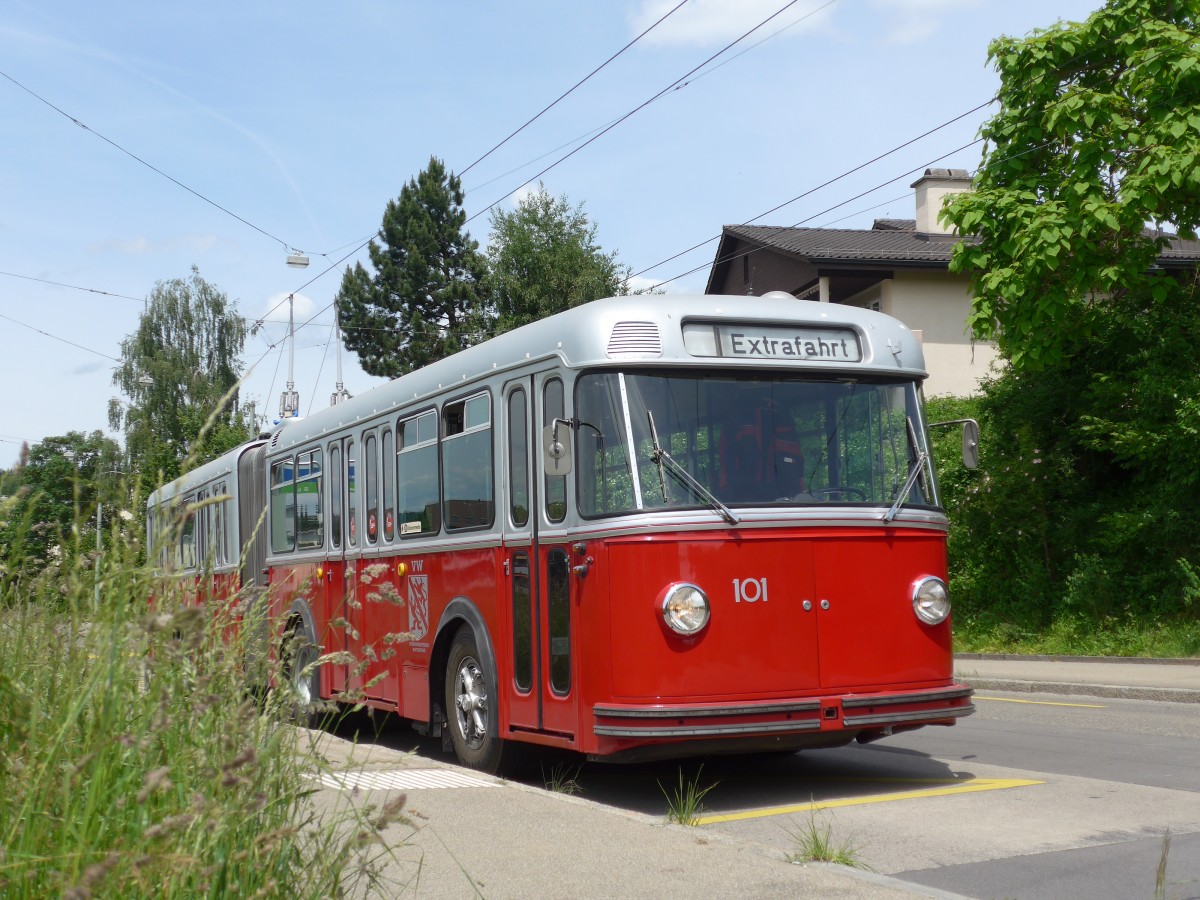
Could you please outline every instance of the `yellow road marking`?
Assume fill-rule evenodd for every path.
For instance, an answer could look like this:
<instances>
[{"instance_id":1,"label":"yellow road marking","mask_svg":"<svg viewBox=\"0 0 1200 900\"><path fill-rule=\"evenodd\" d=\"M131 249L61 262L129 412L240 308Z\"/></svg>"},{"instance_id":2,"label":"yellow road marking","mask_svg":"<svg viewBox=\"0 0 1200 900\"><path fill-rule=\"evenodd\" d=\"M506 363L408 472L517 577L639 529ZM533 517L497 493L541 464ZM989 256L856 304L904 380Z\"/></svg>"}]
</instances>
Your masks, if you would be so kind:
<instances>
[{"instance_id":1,"label":"yellow road marking","mask_svg":"<svg viewBox=\"0 0 1200 900\"><path fill-rule=\"evenodd\" d=\"M1061 702L1041 701L1037 701L1008 698L990 697L975 695L973 700L985 700L997 702L1005 702L1022 704L1041 705L1082 708L1097 708L1102 709L1107 707L1104 705Z\"/></svg>"},{"instance_id":2,"label":"yellow road marking","mask_svg":"<svg viewBox=\"0 0 1200 900\"><path fill-rule=\"evenodd\" d=\"M735 813L705 816L698 819L696 824L701 825L807 812L821 810L879 803L999 790L1044 784L1043 781L1015 779L972 779L960 782L940 782L944 787L900 792L753 810Z\"/></svg>"}]
</instances>

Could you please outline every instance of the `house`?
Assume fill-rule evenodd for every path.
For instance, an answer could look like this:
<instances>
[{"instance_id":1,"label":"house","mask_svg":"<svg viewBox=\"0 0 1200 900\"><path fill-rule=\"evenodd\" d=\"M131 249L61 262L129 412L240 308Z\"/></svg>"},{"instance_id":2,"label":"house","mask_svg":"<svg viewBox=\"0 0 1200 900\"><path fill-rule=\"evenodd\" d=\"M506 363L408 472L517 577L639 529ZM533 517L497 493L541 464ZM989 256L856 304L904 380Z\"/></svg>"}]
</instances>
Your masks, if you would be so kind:
<instances>
[{"instance_id":1,"label":"house","mask_svg":"<svg viewBox=\"0 0 1200 900\"><path fill-rule=\"evenodd\" d=\"M928 396L972 394L999 356L995 343L975 340L966 325L971 306L969 277L949 272L948 266L957 237L936 220L945 196L970 189L971 179L966 170L932 168L914 183L915 219L876 219L871 229L831 229L737 225L724 227L705 293L761 295L771 291L786 291L799 299L848 304L881 311L905 322L922 343L929 377L924 389ZM1173 237L1157 262L1166 271L1200 266L1200 242Z\"/></svg>"},{"instance_id":2,"label":"house","mask_svg":"<svg viewBox=\"0 0 1200 900\"><path fill-rule=\"evenodd\" d=\"M922 342L930 377L925 387L928 395L965 395L973 392L998 355L994 343L974 340L966 325L970 307L969 278L948 271L952 248L959 238L936 221L944 196L971 188L971 178L964 169L929 169L915 184L916 219L876 219L871 229L831 229L736 225L724 227L705 293L759 295L779 289L802 299L847 304L881 311L905 322Z\"/></svg>"}]
</instances>

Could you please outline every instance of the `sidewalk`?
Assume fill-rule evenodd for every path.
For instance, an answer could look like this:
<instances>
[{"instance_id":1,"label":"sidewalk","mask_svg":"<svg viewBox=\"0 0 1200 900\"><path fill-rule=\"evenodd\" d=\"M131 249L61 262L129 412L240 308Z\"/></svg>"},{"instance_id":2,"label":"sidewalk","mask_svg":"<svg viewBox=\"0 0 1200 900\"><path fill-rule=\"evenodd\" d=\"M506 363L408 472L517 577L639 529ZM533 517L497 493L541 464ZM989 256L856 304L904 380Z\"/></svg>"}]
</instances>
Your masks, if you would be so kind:
<instances>
[{"instance_id":1,"label":"sidewalk","mask_svg":"<svg viewBox=\"0 0 1200 900\"><path fill-rule=\"evenodd\" d=\"M1153 660L1136 658L1063 657L957 654L955 676L978 689L1026 692L1045 692L1121 698L1200 703L1200 659Z\"/></svg>"},{"instance_id":2,"label":"sidewalk","mask_svg":"<svg viewBox=\"0 0 1200 900\"><path fill-rule=\"evenodd\" d=\"M734 897L751 898L809 897L836 900L903 900L959 897L877 874L829 864L792 864L773 849L708 830L669 824L662 818L613 808L583 798L550 792L376 745L355 745L330 734L314 733L332 771L324 777L314 801L326 811L366 802L379 807L401 793L408 795L404 812L409 822L390 825L383 834L395 857L384 869L383 896L430 898L660 898Z\"/></svg>"},{"instance_id":3,"label":"sidewalk","mask_svg":"<svg viewBox=\"0 0 1200 900\"><path fill-rule=\"evenodd\" d=\"M313 800L327 810L367 802L379 807L403 792L408 823L392 824L384 834L396 857L386 868L385 895L427 898L675 898L693 900L698 896L753 898L808 897L883 900L956 897L885 876L826 864L792 865L778 851L714 831L667 824L664 819L605 806L587 799L542 790L377 745L356 745L329 734L311 731L330 766ZM957 659L955 676L981 690L1063 693L1200 703L1200 660L1145 660L962 655Z\"/></svg>"}]
</instances>

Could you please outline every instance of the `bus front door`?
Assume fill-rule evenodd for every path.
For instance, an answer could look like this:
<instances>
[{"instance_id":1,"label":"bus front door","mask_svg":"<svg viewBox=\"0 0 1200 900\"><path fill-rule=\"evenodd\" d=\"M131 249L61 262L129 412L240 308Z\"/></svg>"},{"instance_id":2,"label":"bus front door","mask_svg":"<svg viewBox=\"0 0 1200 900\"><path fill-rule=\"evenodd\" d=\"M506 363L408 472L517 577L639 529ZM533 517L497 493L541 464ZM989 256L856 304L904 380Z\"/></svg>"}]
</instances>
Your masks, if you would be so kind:
<instances>
[{"instance_id":1,"label":"bus front door","mask_svg":"<svg viewBox=\"0 0 1200 900\"><path fill-rule=\"evenodd\" d=\"M508 634L509 646L502 652L499 677L507 696L509 735L538 731L573 740L577 732L577 721L569 567L565 525L568 477L546 473L540 457L542 427L566 416L562 378L553 373L542 373L507 384L504 392L509 502L504 517L505 563L509 596Z\"/></svg>"}]
</instances>

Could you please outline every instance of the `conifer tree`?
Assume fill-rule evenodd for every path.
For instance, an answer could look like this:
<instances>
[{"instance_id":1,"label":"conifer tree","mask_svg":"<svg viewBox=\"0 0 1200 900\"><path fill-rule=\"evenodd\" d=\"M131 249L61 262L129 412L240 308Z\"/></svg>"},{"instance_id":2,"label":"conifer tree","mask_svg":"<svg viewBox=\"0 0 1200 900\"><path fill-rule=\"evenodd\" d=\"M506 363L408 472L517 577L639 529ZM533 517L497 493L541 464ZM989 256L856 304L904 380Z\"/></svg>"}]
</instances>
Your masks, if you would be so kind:
<instances>
[{"instance_id":1,"label":"conifer tree","mask_svg":"<svg viewBox=\"0 0 1200 900\"><path fill-rule=\"evenodd\" d=\"M337 297L338 314L346 346L357 354L363 369L373 375L393 378L471 346L487 336L492 318L483 297L487 264L465 227L461 181L434 156L427 167L403 187L398 198L387 202L378 241L370 241L369 252L374 275L357 263L345 273Z\"/></svg>"}]
</instances>

